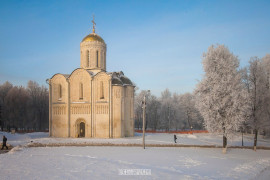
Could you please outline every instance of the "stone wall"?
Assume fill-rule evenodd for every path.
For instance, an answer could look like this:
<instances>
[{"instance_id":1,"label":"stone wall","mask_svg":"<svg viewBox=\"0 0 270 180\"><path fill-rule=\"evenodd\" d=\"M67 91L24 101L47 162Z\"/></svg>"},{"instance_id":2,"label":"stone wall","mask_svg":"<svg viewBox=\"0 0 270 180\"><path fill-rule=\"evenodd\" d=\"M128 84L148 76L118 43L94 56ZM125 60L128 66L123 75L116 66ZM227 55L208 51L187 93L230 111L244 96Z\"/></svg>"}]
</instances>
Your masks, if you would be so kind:
<instances>
[{"instance_id":1,"label":"stone wall","mask_svg":"<svg viewBox=\"0 0 270 180\"><path fill-rule=\"evenodd\" d=\"M123 87L121 86L113 86L112 89L113 95L112 93L113 98L112 109L113 117L112 115L113 129L113 137L115 138L119 138L124 136L123 131L124 126L122 122L122 102Z\"/></svg>"},{"instance_id":2,"label":"stone wall","mask_svg":"<svg viewBox=\"0 0 270 180\"><path fill-rule=\"evenodd\" d=\"M52 102L51 113L52 119L50 123L51 131L51 136L56 137L67 137L68 135L68 117L67 119L68 111L68 84L65 77L61 74L57 74L52 78L51 82L52 98L51 96Z\"/></svg>"},{"instance_id":3,"label":"stone wall","mask_svg":"<svg viewBox=\"0 0 270 180\"><path fill-rule=\"evenodd\" d=\"M85 125L85 137L110 138L117 138L130 136L134 136L134 119L133 115L134 101L134 87L127 85L123 86L121 85L111 85L111 76L104 72L100 72L94 76L91 76L85 69L77 69L72 73L70 77L66 77L60 74L55 75L51 80L52 104L51 112L52 116L51 120L50 131L51 136L56 137L76 137L80 136L80 130L79 126L82 121ZM80 95L81 91L83 92L81 98ZM59 85L61 85L61 90L59 89ZM61 95L59 95L59 91L61 91Z\"/></svg>"}]
</instances>

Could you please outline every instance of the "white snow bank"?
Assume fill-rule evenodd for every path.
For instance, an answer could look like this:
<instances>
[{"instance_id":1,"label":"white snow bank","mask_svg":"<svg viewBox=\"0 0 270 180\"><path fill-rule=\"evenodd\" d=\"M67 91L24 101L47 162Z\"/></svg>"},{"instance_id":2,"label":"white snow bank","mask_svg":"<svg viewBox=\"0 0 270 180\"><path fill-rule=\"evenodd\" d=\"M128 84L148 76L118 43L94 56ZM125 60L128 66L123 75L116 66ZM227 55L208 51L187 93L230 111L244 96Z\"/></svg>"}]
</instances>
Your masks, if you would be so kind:
<instances>
[{"instance_id":1,"label":"white snow bank","mask_svg":"<svg viewBox=\"0 0 270 180\"><path fill-rule=\"evenodd\" d=\"M20 145L17 146L11 149L8 153L8 154L12 154L16 152L21 151L25 148L24 147Z\"/></svg>"},{"instance_id":2,"label":"white snow bank","mask_svg":"<svg viewBox=\"0 0 270 180\"><path fill-rule=\"evenodd\" d=\"M193 139L197 139L197 136L196 136L192 134L191 136L191 134L186 137Z\"/></svg>"}]
</instances>

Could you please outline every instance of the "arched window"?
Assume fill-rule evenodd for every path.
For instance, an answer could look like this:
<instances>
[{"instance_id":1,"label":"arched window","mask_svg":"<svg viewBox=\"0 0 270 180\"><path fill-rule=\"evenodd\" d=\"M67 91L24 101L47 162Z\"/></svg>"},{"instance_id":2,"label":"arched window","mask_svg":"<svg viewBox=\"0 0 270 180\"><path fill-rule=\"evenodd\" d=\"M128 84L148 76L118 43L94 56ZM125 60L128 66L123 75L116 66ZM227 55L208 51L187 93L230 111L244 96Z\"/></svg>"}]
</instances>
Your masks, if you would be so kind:
<instances>
[{"instance_id":1,"label":"arched window","mask_svg":"<svg viewBox=\"0 0 270 180\"><path fill-rule=\"evenodd\" d=\"M103 68L107 69L106 68L106 54L104 50L103 55Z\"/></svg>"},{"instance_id":2,"label":"arched window","mask_svg":"<svg viewBox=\"0 0 270 180\"><path fill-rule=\"evenodd\" d=\"M86 52L86 66L89 67L90 65L90 53L88 49Z\"/></svg>"},{"instance_id":3,"label":"arched window","mask_svg":"<svg viewBox=\"0 0 270 180\"><path fill-rule=\"evenodd\" d=\"M101 81L100 84L100 99L104 99L104 90L103 81Z\"/></svg>"},{"instance_id":4,"label":"arched window","mask_svg":"<svg viewBox=\"0 0 270 180\"><path fill-rule=\"evenodd\" d=\"M83 84L81 82L79 85L79 99L83 99Z\"/></svg>"},{"instance_id":5,"label":"arched window","mask_svg":"<svg viewBox=\"0 0 270 180\"><path fill-rule=\"evenodd\" d=\"M100 63L100 68L104 67L103 66L103 51L100 51L100 61L99 65Z\"/></svg>"},{"instance_id":6,"label":"arched window","mask_svg":"<svg viewBox=\"0 0 270 180\"><path fill-rule=\"evenodd\" d=\"M96 53L96 67L99 67L99 54L97 50Z\"/></svg>"},{"instance_id":7,"label":"arched window","mask_svg":"<svg viewBox=\"0 0 270 180\"><path fill-rule=\"evenodd\" d=\"M59 100L63 99L62 98L62 87L60 83L58 86L58 87Z\"/></svg>"}]
</instances>

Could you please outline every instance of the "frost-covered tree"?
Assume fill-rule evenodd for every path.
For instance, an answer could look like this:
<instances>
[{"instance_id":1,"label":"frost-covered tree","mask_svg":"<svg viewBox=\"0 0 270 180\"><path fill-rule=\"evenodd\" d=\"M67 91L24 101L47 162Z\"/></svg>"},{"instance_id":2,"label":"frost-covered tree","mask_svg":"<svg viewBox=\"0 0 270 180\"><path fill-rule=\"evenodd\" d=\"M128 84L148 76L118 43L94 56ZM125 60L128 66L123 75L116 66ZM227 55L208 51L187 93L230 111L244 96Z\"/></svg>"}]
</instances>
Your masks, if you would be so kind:
<instances>
[{"instance_id":1,"label":"frost-covered tree","mask_svg":"<svg viewBox=\"0 0 270 180\"><path fill-rule=\"evenodd\" d=\"M162 93L161 91L161 99L160 97L161 103L161 126L167 130L167 131L171 129L171 115L173 103L172 99L172 95L169 89L165 89Z\"/></svg>"},{"instance_id":2,"label":"frost-covered tree","mask_svg":"<svg viewBox=\"0 0 270 180\"><path fill-rule=\"evenodd\" d=\"M143 112L142 108L142 104L143 98L146 93L146 91L141 91L140 93L136 94L135 95L134 107L135 119L135 128L140 129L142 129L142 112Z\"/></svg>"},{"instance_id":3,"label":"frost-covered tree","mask_svg":"<svg viewBox=\"0 0 270 180\"><path fill-rule=\"evenodd\" d=\"M178 93L173 93L172 99L172 103L170 109L171 113L170 111L171 127L171 129L175 129L177 131L179 129L184 129L185 127L184 123L183 125L184 119L184 114L182 110L182 105L180 100L180 96L182 96L177 94Z\"/></svg>"},{"instance_id":4,"label":"frost-covered tree","mask_svg":"<svg viewBox=\"0 0 270 180\"><path fill-rule=\"evenodd\" d=\"M266 92L264 92L266 96L265 97L265 110L267 115L267 119L266 117L265 122L264 131L270 135L270 104L270 54L266 54L266 56L262 58L262 64L265 74L266 88Z\"/></svg>"},{"instance_id":5,"label":"frost-covered tree","mask_svg":"<svg viewBox=\"0 0 270 180\"><path fill-rule=\"evenodd\" d=\"M227 142L228 136L239 129L239 127L244 120L244 115L246 104L247 94L241 80L241 74L238 72L239 62L238 58L234 55L223 45L219 45L215 46L213 45L208 48L207 53L204 53L202 62L205 73L202 79L197 86L195 91L196 97L196 105L198 108L204 119L205 126L208 131L212 132L223 133L223 152L226 152Z\"/></svg>"},{"instance_id":6,"label":"frost-covered tree","mask_svg":"<svg viewBox=\"0 0 270 180\"><path fill-rule=\"evenodd\" d=\"M245 79L248 89L250 110L249 117L247 122L249 127L253 128L254 136L254 151L255 149L256 151L258 131L264 129L264 128L269 120L269 82L268 77L269 73L267 69L268 64L266 59L262 64L262 60L257 57L252 57L249 62L249 67L244 79Z\"/></svg>"},{"instance_id":7,"label":"frost-covered tree","mask_svg":"<svg viewBox=\"0 0 270 180\"><path fill-rule=\"evenodd\" d=\"M247 105L246 112L244 114L244 118L247 120L243 122L240 127L240 131L242 132L242 139L243 137L243 133L248 131L249 129L250 131L250 127L248 123L248 122L250 118L251 112L251 103L249 93L250 95L250 84L248 71L249 71L247 67L243 68L239 71L242 77L242 81L244 88L245 88L248 95L247 96L247 102L246 100Z\"/></svg>"},{"instance_id":8,"label":"frost-covered tree","mask_svg":"<svg viewBox=\"0 0 270 180\"><path fill-rule=\"evenodd\" d=\"M152 130L156 130L158 127L160 123L159 121L160 119L160 109L161 105L156 96L153 95L149 95L147 99L146 112L146 120L147 124L146 128L150 128Z\"/></svg>"},{"instance_id":9,"label":"frost-covered tree","mask_svg":"<svg viewBox=\"0 0 270 180\"><path fill-rule=\"evenodd\" d=\"M192 126L197 129L202 129L202 118L199 112L195 107L194 102L194 95L189 93L185 94L180 94L174 93L172 94L169 89L165 89L161 94L161 97L158 98L150 93L148 93L146 91L142 91L136 94L135 97L134 109L135 115L135 126L137 129L141 129L142 121L142 101L145 93L147 93L146 103L146 128L153 130L179 130L179 129L183 130L191 128L188 121L191 121ZM191 98L182 98L188 95Z\"/></svg>"},{"instance_id":10,"label":"frost-covered tree","mask_svg":"<svg viewBox=\"0 0 270 180\"><path fill-rule=\"evenodd\" d=\"M197 129L202 127L202 118L200 114L195 106L195 97L193 94L189 93L184 93L186 94L180 95L180 102L183 115L187 121L188 127L191 131L194 127L195 128Z\"/></svg>"}]
</instances>

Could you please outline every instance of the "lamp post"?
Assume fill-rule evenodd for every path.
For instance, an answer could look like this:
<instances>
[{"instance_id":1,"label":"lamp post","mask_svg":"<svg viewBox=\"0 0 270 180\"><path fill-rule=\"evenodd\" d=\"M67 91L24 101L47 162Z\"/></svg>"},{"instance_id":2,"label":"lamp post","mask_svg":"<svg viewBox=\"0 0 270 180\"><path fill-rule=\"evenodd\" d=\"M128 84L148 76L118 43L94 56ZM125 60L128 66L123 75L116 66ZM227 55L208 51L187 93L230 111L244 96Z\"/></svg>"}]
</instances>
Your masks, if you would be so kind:
<instances>
[{"instance_id":1,"label":"lamp post","mask_svg":"<svg viewBox=\"0 0 270 180\"><path fill-rule=\"evenodd\" d=\"M168 106L168 119L169 123L168 132L170 132L170 106Z\"/></svg>"},{"instance_id":2,"label":"lamp post","mask_svg":"<svg viewBox=\"0 0 270 180\"><path fill-rule=\"evenodd\" d=\"M144 96L143 103L143 149L145 149L145 116L146 102L146 95L151 91L149 90L148 89Z\"/></svg>"},{"instance_id":3,"label":"lamp post","mask_svg":"<svg viewBox=\"0 0 270 180\"><path fill-rule=\"evenodd\" d=\"M3 131L2 118L2 106L0 104L0 130Z\"/></svg>"},{"instance_id":4,"label":"lamp post","mask_svg":"<svg viewBox=\"0 0 270 180\"><path fill-rule=\"evenodd\" d=\"M192 129L193 131L193 128L190 121L190 111L188 109L187 114L187 118L190 129L192 135L193 134Z\"/></svg>"}]
</instances>

